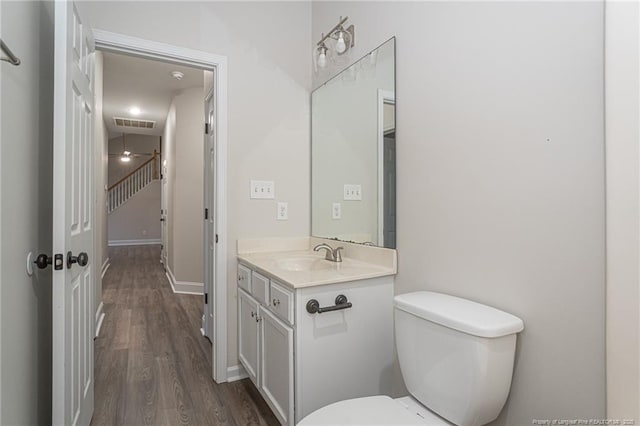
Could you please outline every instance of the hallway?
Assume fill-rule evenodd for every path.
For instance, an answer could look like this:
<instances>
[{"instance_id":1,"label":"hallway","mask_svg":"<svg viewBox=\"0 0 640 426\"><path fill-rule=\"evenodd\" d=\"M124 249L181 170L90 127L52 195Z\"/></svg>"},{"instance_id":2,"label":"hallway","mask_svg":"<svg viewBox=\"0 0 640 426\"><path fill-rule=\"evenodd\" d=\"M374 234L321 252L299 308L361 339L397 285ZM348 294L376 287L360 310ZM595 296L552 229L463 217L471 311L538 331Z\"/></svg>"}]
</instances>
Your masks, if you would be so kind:
<instances>
[{"instance_id":1,"label":"hallway","mask_svg":"<svg viewBox=\"0 0 640 426\"><path fill-rule=\"evenodd\" d=\"M99 337L95 341L95 405L92 425L176 425L185 424L204 425L223 424L234 425L263 424L279 424L249 379L221 385L216 384L211 377L211 343L199 333L203 308L202 296L178 294L172 292L161 263L159 245L109 247L110 266L103 279L103 298L105 317Z\"/></svg>"}]
</instances>

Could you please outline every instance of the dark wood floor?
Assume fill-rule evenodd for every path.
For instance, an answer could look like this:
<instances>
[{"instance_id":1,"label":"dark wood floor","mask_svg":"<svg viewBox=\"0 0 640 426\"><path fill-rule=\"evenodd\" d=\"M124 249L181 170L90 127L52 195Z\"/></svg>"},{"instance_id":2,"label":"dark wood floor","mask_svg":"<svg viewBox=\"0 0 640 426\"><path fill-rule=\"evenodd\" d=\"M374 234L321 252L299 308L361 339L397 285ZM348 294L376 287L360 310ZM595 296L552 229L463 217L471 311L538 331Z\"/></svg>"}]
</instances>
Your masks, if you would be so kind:
<instances>
[{"instance_id":1,"label":"dark wood floor","mask_svg":"<svg viewBox=\"0 0 640 426\"><path fill-rule=\"evenodd\" d=\"M159 246L110 247L109 254L111 265L103 281L103 302L106 315L99 337L95 342L95 407L92 425L215 425L279 424L249 379L220 385L211 379L211 344L200 332L203 303L202 296L173 294L159 260L160 256Z\"/></svg>"}]
</instances>

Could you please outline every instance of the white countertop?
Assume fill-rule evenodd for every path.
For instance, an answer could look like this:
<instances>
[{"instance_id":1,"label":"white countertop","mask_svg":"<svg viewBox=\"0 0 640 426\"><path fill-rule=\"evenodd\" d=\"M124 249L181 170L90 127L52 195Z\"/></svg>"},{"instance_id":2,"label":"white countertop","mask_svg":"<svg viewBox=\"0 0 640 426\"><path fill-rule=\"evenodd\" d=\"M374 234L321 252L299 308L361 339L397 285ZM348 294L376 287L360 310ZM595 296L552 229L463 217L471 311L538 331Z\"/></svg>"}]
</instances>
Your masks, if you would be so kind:
<instances>
[{"instance_id":1,"label":"white countertop","mask_svg":"<svg viewBox=\"0 0 640 426\"><path fill-rule=\"evenodd\" d=\"M343 256L343 262L333 262L324 259L324 252L320 253L307 250L293 250L291 251L256 252L238 254L238 260L251 268L275 278L279 281L295 289L320 285L331 284L387 276L396 274L395 252L392 264L384 263L372 263ZM296 263L296 258L300 263L314 265L310 270L292 270L286 267L286 263Z\"/></svg>"}]
</instances>

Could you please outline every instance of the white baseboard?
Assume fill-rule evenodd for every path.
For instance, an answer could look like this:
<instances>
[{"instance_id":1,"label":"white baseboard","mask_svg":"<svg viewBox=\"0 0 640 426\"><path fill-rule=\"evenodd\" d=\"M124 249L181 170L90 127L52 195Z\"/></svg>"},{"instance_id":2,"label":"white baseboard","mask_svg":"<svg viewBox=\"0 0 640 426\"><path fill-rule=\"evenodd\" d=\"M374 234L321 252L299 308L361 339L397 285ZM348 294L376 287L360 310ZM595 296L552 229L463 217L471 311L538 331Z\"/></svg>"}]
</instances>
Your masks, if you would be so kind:
<instances>
[{"instance_id":1,"label":"white baseboard","mask_svg":"<svg viewBox=\"0 0 640 426\"><path fill-rule=\"evenodd\" d=\"M99 334L105 315L104 311L103 313L104 307L103 302L100 302L100 303L96 311L95 317L96 321L95 334L96 339L99 335Z\"/></svg>"},{"instance_id":2,"label":"white baseboard","mask_svg":"<svg viewBox=\"0 0 640 426\"><path fill-rule=\"evenodd\" d=\"M102 265L101 272L101 279L103 279L107 271L110 266L110 259L107 257Z\"/></svg>"},{"instance_id":3,"label":"white baseboard","mask_svg":"<svg viewBox=\"0 0 640 426\"><path fill-rule=\"evenodd\" d=\"M133 239L131 240L109 240L108 243L109 246L124 246L145 245L158 245L162 243L160 239Z\"/></svg>"},{"instance_id":4,"label":"white baseboard","mask_svg":"<svg viewBox=\"0 0 640 426\"><path fill-rule=\"evenodd\" d=\"M248 378L248 374L246 372L243 366L239 364L239 365L234 366L230 367L227 368L227 382L232 382Z\"/></svg>"},{"instance_id":5,"label":"white baseboard","mask_svg":"<svg viewBox=\"0 0 640 426\"><path fill-rule=\"evenodd\" d=\"M204 295L204 283L181 281L177 281L170 268L166 264L165 266L166 274L170 284L174 293L185 294Z\"/></svg>"}]
</instances>

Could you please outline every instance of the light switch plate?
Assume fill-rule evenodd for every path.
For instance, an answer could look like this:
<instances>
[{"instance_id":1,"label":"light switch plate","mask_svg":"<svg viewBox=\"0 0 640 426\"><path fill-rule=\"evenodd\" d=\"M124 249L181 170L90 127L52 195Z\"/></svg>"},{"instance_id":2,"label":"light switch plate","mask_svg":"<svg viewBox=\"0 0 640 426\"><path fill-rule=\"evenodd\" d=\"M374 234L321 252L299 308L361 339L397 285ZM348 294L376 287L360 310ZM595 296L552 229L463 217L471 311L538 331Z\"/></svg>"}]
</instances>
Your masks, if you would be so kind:
<instances>
[{"instance_id":1,"label":"light switch plate","mask_svg":"<svg viewBox=\"0 0 640 426\"><path fill-rule=\"evenodd\" d=\"M339 203L333 203L332 206L332 219L341 219L341 204Z\"/></svg>"},{"instance_id":2,"label":"light switch plate","mask_svg":"<svg viewBox=\"0 0 640 426\"><path fill-rule=\"evenodd\" d=\"M358 200L358 201L362 200L362 190L361 185L355 184L345 184L344 187L344 195L343 199L346 200Z\"/></svg>"},{"instance_id":3,"label":"light switch plate","mask_svg":"<svg viewBox=\"0 0 640 426\"><path fill-rule=\"evenodd\" d=\"M277 205L277 220L287 220L288 218L288 203L286 202L278 202Z\"/></svg>"},{"instance_id":4,"label":"light switch plate","mask_svg":"<svg viewBox=\"0 0 640 426\"><path fill-rule=\"evenodd\" d=\"M252 180L250 187L250 199L274 199L275 195L275 186L273 181L262 181Z\"/></svg>"}]
</instances>

